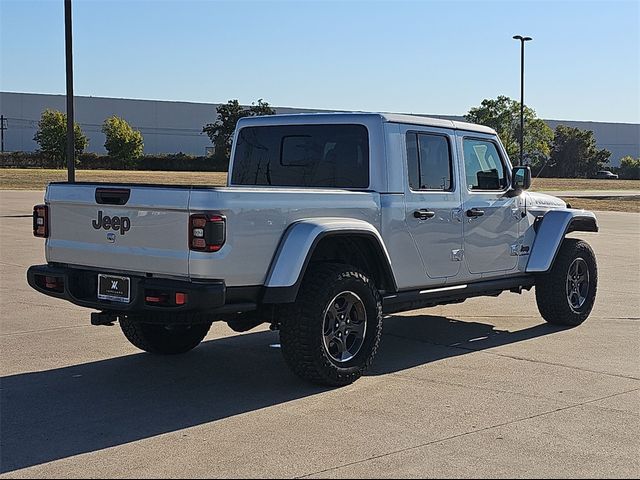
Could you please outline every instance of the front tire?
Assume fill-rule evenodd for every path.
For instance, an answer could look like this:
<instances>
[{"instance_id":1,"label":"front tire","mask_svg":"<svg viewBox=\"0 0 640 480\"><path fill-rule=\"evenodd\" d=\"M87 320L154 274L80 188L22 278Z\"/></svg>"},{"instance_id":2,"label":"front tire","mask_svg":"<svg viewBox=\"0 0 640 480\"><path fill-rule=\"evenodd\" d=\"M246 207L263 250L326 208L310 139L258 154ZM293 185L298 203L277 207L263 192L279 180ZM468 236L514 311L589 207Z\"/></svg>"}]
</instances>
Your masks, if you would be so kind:
<instances>
[{"instance_id":1,"label":"front tire","mask_svg":"<svg viewBox=\"0 0 640 480\"><path fill-rule=\"evenodd\" d=\"M136 347L147 352L157 354L170 355L186 353L199 345L207 334L211 326L211 322L190 324L158 324L144 322L144 317L140 318L122 317L119 321L121 329L127 339Z\"/></svg>"},{"instance_id":2,"label":"front tire","mask_svg":"<svg viewBox=\"0 0 640 480\"><path fill-rule=\"evenodd\" d=\"M577 326L584 322L588 317L594 305L597 288L597 267L595 254L587 242L576 239L564 239L551 270L537 279L535 289L538 308L544 319L551 324L570 326Z\"/></svg>"},{"instance_id":3,"label":"front tire","mask_svg":"<svg viewBox=\"0 0 640 480\"><path fill-rule=\"evenodd\" d=\"M309 270L303 281L295 303L284 305L280 308L280 341L283 355L287 364L299 377L317 384L333 386L342 386L354 382L371 366L379 345L382 331L382 301L378 289L365 273L352 266L337 264L323 264Z\"/></svg>"}]
</instances>

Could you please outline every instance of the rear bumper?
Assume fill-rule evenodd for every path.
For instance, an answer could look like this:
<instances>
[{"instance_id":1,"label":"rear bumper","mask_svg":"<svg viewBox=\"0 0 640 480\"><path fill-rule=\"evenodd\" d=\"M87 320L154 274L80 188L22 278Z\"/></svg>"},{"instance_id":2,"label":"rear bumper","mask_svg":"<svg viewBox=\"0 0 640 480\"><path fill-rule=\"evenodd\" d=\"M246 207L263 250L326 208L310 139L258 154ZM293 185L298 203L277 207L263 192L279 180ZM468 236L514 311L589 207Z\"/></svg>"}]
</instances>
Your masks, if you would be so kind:
<instances>
[{"instance_id":1,"label":"rear bumper","mask_svg":"<svg viewBox=\"0 0 640 480\"><path fill-rule=\"evenodd\" d=\"M235 311L242 309L243 305L226 305L226 287L224 281L218 280L199 282L154 278L123 272L117 274L130 277L130 303L121 303L97 298L97 278L99 273L108 273L54 265L37 265L29 268L27 272L27 280L30 286L39 292L49 296L65 299L79 306L105 311L129 313L142 312L218 312L222 313L228 310ZM161 305L146 301L149 295L157 296L160 291L168 299ZM182 305L175 304L175 294L179 292L185 294L187 301ZM56 288L47 288L47 278L62 279L62 285L57 281L48 283L56 283Z\"/></svg>"}]
</instances>

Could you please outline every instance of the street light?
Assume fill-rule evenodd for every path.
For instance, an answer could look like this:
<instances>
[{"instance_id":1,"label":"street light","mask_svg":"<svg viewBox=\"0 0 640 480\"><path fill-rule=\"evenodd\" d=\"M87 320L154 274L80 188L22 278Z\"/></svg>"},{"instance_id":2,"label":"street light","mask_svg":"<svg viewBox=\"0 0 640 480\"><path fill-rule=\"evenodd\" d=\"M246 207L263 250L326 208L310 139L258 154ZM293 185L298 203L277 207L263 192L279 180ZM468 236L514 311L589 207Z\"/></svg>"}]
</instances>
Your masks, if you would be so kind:
<instances>
[{"instance_id":1,"label":"street light","mask_svg":"<svg viewBox=\"0 0 640 480\"><path fill-rule=\"evenodd\" d=\"M73 85L72 37L72 9L71 0L64 0L65 36L66 81L66 100L67 128L66 143L68 178L68 182L72 183L75 182L75 167L74 122Z\"/></svg>"},{"instance_id":2,"label":"street light","mask_svg":"<svg viewBox=\"0 0 640 480\"><path fill-rule=\"evenodd\" d=\"M515 35L512 39L520 40L521 44L521 90L520 123L520 152L519 165L523 165L523 146L524 124L524 45L526 41L532 40L532 38L527 36Z\"/></svg>"}]
</instances>

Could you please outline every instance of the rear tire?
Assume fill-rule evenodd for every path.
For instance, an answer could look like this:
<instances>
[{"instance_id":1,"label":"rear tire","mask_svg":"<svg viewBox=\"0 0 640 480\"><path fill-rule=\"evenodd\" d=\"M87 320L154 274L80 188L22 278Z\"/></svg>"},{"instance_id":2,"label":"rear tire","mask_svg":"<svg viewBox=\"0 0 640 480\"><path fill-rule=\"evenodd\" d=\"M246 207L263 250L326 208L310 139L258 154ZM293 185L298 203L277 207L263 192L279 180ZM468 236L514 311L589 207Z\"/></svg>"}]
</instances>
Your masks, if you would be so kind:
<instances>
[{"instance_id":1,"label":"rear tire","mask_svg":"<svg viewBox=\"0 0 640 480\"><path fill-rule=\"evenodd\" d=\"M579 325L587 319L594 305L597 288L597 267L595 254L587 242L576 239L564 239L552 268L549 272L538 277L535 288L537 305L540 313L547 322L558 325L573 326Z\"/></svg>"},{"instance_id":2,"label":"rear tire","mask_svg":"<svg viewBox=\"0 0 640 480\"><path fill-rule=\"evenodd\" d=\"M382 330L382 301L378 289L365 273L352 266L337 264L323 264L309 270L305 276L295 303L283 305L279 308L280 319L280 341L283 355L288 365L299 377L317 384L333 386L347 385L358 379L372 364L380 342Z\"/></svg>"},{"instance_id":3,"label":"rear tire","mask_svg":"<svg viewBox=\"0 0 640 480\"><path fill-rule=\"evenodd\" d=\"M169 355L186 353L199 345L207 334L211 326L211 322L204 323L168 325L144 322L144 317L124 317L119 320L120 327L126 338L136 347L149 353Z\"/></svg>"}]
</instances>

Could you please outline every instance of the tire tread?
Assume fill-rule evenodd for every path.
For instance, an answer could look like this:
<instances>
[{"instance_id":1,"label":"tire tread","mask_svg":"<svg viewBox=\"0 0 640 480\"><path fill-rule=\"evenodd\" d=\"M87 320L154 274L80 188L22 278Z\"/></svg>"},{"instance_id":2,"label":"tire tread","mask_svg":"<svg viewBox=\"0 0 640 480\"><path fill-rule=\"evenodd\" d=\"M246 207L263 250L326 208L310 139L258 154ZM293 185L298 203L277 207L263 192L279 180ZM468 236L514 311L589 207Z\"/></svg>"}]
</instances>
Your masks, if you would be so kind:
<instances>
[{"instance_id":1,"label":"tire tread","mask_svg":"<svg viewBox=\"0 0 640 480\"><path fill-rule=\"evenodd\" d=\"M382 324L382 303L379 291L372 281L357 268L349 265L327 263L312 267L305 276L296 302L282 306L279 310L282 352L286 362L296 375L313 383L334 386L341 386L354 382L371 366L380 344ZM375 300L377 317L375 327L373 344L363 363L350 368L339 368L324 354L324 348L314 333L318 327L319 320L325 307L323 300L326 296L327 286L349 280L356 280L367 288Z\"/></svg>"},{"instance_id":2,"label":"tire tread","mask_svg":"<svg viewBox=\"0 0 640 480\"><path fill-rule=\"evenodd\" d=\"M547 322L555 325L576 326L584 322L592 310L595 300L597 288L597 271L595 255L588 243L582 240L570 238L565 238L561 246L551 270L537 279L535 290L537 305L540 313ZM590 284L588 297L584 307L581 312L577 313L570 308L565 295L566 287L566 275L571 262L578 256L584 258L588 266L590 276L589 280Z\"/></svg>"}]
</instances>

